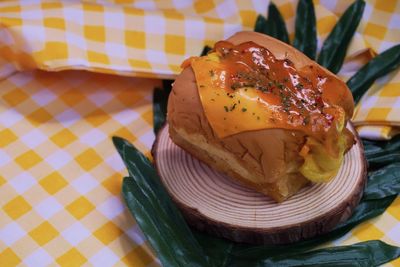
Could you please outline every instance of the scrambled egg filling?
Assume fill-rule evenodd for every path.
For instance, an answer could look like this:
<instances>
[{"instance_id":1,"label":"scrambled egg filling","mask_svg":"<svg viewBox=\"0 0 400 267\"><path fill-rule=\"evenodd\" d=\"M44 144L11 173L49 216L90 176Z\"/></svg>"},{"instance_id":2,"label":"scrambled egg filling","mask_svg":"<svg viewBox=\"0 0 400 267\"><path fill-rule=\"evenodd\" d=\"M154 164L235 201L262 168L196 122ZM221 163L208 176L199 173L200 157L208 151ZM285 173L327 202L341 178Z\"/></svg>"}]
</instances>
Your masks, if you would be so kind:
<instances>
[{"instance_id":1,"label":"scrambled egg filling","mask_svg":"<svg viewBox=\"0 0 400 267\"><path fill-rule=\"evenodd\" d=\"M299 171L304 176L312 182L327 182L337 175L344 158L344 154L347 147L348 146L344 126L345 121L344 116L337 122L337 130L340 134L338 136L338 140L328 140L332 143L329 145L335 149L330 149L325 145L319 142L312 137L308 137L306 142L301 151L300 154L304 158L304 162ZM303 153L305 147L308 152Z\"/></svg>"}]
</instances>

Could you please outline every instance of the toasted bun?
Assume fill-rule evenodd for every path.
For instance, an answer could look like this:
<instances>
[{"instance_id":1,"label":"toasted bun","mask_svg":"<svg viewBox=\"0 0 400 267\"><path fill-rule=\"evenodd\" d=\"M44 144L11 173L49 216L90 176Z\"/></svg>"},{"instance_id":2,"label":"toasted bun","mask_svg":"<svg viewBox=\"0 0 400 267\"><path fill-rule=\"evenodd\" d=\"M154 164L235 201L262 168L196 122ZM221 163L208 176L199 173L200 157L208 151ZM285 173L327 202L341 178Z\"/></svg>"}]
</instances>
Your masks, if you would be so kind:
<instances>
[{"instance_id":1,"label":"toasted bun","mask_svg":"<svg viewBox=\"0 0 400 267\"><path fill-rule=\"evenodd\" d=\"M186 67L175 81L169 98L167 119L171 138L175 143L197 158L218 170L227 174L233 178L254 189L267 195L280 202L297 192L309 182L298 170L305 160L298 154L305 141L306 135L300 131L280 129L266 129L242 132L222 138L219 138L210 125L205 115L199 95L195 76L191 67ZM267 48L277 59L290 59L298 70L312 66L322 69L337 85L338 91L348 118L352 115L354 106L351 94L344 83L333 74L326 70L292 47L273 38L254 32L239 32L227 40L235 45L245 42L250 41ZM340 90L343 86L347 90Z\"/></svg>"}]
</instances>

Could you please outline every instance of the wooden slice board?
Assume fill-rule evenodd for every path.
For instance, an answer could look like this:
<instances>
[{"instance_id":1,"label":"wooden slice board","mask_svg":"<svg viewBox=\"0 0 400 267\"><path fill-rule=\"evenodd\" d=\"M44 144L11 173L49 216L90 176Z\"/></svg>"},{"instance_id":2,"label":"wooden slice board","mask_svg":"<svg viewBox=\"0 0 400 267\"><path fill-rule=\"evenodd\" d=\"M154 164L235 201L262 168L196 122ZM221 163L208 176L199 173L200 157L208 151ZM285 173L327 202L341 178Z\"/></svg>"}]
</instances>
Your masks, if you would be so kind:
<instances>
[{"instance_id":1,"label":"wooden slice board","mask_svg":"<svg viewBox=\"0 0 400 267\"><path fill-rule=\"evenodd\" d=\"M200 230L238 242L242 242L258 244L286 244L310 238L330 231L339 223L349 218L361 198L366 180L366 163L361 142L358 138L357 142L347 154L338 174L331 182L324 184L313 184L303 189L295 195L282 203L277 203L270 198L238 183L232 179L210 168L173 143L168 134L168 125L159 131L153 150L153 153L157 168L162 182L190 225ZM349 126L354 133L354 127Z\"/></svg>"}]
</instances>

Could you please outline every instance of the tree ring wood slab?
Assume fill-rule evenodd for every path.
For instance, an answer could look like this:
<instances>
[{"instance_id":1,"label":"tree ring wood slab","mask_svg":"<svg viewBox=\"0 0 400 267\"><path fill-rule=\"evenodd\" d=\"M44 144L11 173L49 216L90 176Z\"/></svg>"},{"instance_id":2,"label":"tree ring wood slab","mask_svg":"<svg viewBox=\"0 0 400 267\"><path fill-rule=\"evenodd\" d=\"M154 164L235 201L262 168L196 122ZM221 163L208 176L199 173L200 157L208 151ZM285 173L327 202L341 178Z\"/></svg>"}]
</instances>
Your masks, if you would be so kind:
<instances>
[{"instance_id":1,"label":"tree ring wood slab","mask_svg":"<svg viewBox=\"0 0 400 267\"><path fill-rule=\"evenodd\" d=\"M314 237L332 230L339 223L348 219L361 198L366 180L366 172L367 168L361 141L357 138L357 142L346 155L338 175L331 182L324 184L312 184L282 203L277 203L270 198L238 183L232 179L210 168L173 143L169 136L167 124L159 133L153 148L153 154L158 172L162 182L190 225L202 231L238 242L243 242L257 244L286 244ZM355 133L354 129L350 124L348 128Z\"/></svg>"}]
</instances>

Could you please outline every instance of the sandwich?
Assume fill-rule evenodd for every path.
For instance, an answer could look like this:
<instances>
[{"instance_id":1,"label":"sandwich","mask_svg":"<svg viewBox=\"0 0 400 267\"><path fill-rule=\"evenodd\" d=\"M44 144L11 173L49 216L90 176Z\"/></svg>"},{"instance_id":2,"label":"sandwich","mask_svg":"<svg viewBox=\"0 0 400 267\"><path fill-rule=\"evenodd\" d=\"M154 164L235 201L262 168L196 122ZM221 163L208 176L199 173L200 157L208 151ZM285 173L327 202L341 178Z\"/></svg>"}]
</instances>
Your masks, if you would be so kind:
<instances>
[{"instance_id":1,"label":"sandwich","mask_svg":"<svg viewBox=\"0 0 400 267\"><path fill-rule=\"evenodd\" d=\"M192 57L184 61L182 65L183 70L175 80L168 102L167 119L170 137L174 143L201 161L241 183L280 202L290 197L309 184L327 182L335 177L343 161L345 153L351 148L355 141L353 134L346 127L353 113L354 103L350 90L337 76L313 61L296 49L278 40L263 34L252 32L240 32L225 40L217 42L214 47L207 55L200 57Z\"/></svg>"}]
</instances>

